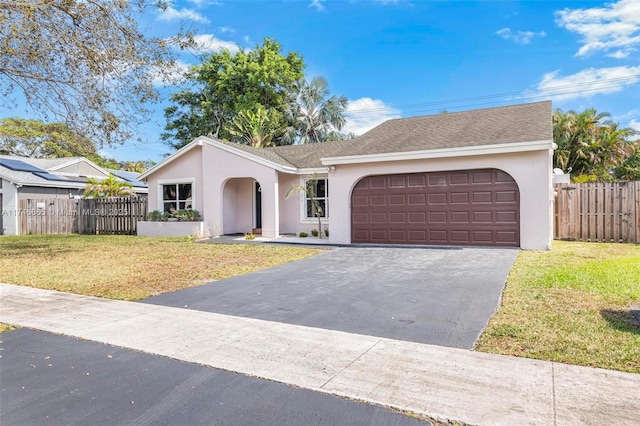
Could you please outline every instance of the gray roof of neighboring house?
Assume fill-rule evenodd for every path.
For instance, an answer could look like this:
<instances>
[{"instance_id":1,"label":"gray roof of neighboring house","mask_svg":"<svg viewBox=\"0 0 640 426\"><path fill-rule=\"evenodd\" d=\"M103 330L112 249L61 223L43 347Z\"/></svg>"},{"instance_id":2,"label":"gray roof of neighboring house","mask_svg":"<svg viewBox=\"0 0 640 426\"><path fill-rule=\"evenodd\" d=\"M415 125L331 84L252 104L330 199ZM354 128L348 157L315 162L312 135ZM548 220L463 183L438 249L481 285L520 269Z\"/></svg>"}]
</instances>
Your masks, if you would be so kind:
<instances>
[{"instance_id":1,"label":"gray roof of neighboring house","mask_svg":"<svg viewBox=\"0 0 640 426\"><path fill-rule=\"evenodd\" d=\"M127 181L135 187L147 187L147 183L142 181L138 180L140 173L113 169L104 169L108 172L118 177L123 180Z\"/></svg>"},{"instance_id":2,"label":"gray roof of neighboring house","mask_svg":"<svg viewBox=\"0 0 640 426\"><path fill-rule=\"evenodd\" d=\"M84 157L73 157L49 159L39 159L15 156L0 155L0 160L5 159L19 161L28 164L40 170L36 172L13 170L0 164L0 176L12 182L25 186L45 186L49 187L54 186L80 188L84 187L88 181L88 177L78 176L72 176L60 175L50 169L80 160L85 160ZM130 183L135 187L146 188L146 183L137 180L139 174L130 172L115 170L105 170Z\"/></svg>"},{"instance_id":3,"label":"gray roof of neighboring house","mask_svg":"<svg viewBox=\"0 0 640 426\"><path fill-rule=\"evenodd\" d=\"M299 168L314 168L322 166L321 158L421 151L514 143L553 140L551 101L533 103L416 117L388 120L354 140L336 141L312 144L258 148L227 142L225 144L283 166Z\"/></svg>"}]
</instances>

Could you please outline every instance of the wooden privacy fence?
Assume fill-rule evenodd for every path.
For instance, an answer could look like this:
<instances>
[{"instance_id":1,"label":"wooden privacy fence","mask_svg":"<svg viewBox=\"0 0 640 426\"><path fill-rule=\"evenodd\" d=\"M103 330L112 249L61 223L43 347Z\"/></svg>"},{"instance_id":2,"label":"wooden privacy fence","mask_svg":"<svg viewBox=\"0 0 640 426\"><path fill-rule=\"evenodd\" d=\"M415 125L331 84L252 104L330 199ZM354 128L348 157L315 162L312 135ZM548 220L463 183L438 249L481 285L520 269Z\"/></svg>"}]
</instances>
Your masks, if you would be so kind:
<instances>
[{"instance_id":1,"label":"wooden privacy fence","mask_svg":"<svg viewBox=\"0 0 640 426\"><path fill-rule=\"evenodd\" d=\"M137 233L137 222L145 218L147 211L147 199L134 197L115 197L102 199L32 199L20 200L19 204L20 220L20 234L122 234L129 235Z\"/></svg>"},{"instance_id":2,"label":"wooden privacy fence","mask_svg":"<svg viewBox=\"0 0 640 426\"><path fill-rule=\"evenodd\" d=\"M599 183L567 184L555 184L554 188L557 195L555 199L555 217L554 238L579 241L604 242L640 243L640 181L633 182Z\"/></svg>"}]
</instances>

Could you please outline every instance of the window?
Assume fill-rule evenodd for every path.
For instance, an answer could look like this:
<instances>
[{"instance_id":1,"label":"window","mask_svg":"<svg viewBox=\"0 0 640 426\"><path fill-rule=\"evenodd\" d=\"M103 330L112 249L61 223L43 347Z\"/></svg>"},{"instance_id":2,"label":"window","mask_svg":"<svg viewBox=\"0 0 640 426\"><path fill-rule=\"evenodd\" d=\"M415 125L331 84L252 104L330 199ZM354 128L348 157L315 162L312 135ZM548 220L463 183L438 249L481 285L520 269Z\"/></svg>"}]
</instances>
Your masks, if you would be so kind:
<instances>
[{"instance_id":1,"label":"window","mask_svg":"<svg viewBox=\"0 0 640 426\"><path fill-rule=\"evenodd\" d=\"M175 184L162 184L163 211L168 212L173 212L177 210L192 209L192 183L179 183Z\"/></svg>"},{"instance_id":2,"label":"window","mask_svg":"<svg viewBox=\"0 0 640 426\"><path fill-rule=\"evenodd\" d=\"M304 210L305 214L304 219L314 219L318 217L324 218L328 217L328 179L318 179L316 180L307 180L305 183L307 189L304 201ZM313 199L315 199L317 203L318 215L315 215ZM317 185L313 185L316 183L317 181Z\"/></svg>"}]
</instances>

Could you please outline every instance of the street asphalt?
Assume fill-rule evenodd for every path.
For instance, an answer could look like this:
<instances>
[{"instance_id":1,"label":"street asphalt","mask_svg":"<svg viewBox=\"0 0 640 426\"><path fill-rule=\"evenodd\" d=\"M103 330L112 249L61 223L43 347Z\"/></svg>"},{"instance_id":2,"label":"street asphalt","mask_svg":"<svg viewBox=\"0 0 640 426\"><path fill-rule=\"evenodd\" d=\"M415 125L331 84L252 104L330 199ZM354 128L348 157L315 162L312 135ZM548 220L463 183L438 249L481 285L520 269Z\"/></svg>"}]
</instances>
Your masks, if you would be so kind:
<instances>
[{"instance_id":1,"label":"street asphalt","mask_svg":"<svg viewBox=\"0 0 640 426\"><path fill-rule=\"evenodd\" d=\"M266 380L99 343L27 329L18 329L0 334L0 423L4 426L69 425L233 425L394 425L398 426L427 425L431 423L378 406Z\"/></svg>"},{"instance_id":2,"label":"street asphalt","mask_svg":"<svg viewBox=\"0 0 640 426\"><path fill-rule=\"evenodd\" d=\"M519 250L486 248L364 247L340 247L309 258L272 268L150 298L142 302L266 320L444 346L471 349L497 307L508 275Z\"/></svg>"}]
</instances>

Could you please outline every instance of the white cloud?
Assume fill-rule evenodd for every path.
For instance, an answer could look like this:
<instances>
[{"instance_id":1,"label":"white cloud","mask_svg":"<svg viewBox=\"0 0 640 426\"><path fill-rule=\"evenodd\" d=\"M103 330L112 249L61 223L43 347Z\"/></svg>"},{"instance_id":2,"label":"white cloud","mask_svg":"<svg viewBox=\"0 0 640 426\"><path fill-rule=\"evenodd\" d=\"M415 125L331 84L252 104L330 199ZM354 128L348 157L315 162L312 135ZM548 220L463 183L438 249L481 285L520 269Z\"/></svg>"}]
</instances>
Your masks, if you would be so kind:
<instances>
[{"instance_id":1,"label":"white cloud","mask_svg":"<svg viewBox=\"0 0 640 426\"><path fill-rule=\"evenodd\" d=\"M164 87L174 85L179 85L185 81L184 76L191 66L181 61L176 61L173 67L160 69L156 68L152 69L151 72L153 78L152 82L155 87Z\"/></svg>"},{"instance_id":2,"label":"white cloud","mask_svg":"<svg viewBox=\"0 0 640 426\"><path fill-rule=\"evenodd\" d=\"M346 113L347 122L341 131L346 134L353 133L357 135L361 135L376 126L387 120L400 117L400 111L392 107L387 105L381 100L376 100L368 97L364 97L348 102Z\"/></svg>"},{"instance_id":3,"label":"white cloud","mask_svg":"<svg viewBox=\"0 0 640 426\"><path fill-rule=\"evenodd\" d=\"M506 40L514 41L516 43L524 45L529 44L534 37L543 37L547 34L543 31L538 32L526 31L522 31L512 32L510 28L504 28L497 31L496 34Z\"/></svg>"},{"instance_id":4,"label":"white cloud","mask_svg":"<svg viewBox=\"0 0 640 426\"><path fill-rule=\"evenodd\" d=\"M599 68L589 68L574 74L565 76L560 76L558 70L545 74L537 85L536 89L548 95L555 100L563 100L590 97L596 94L606 94L622 91L625 85L633 84L640 81L640 66L619 66L621 67Z\"/></svg>"},{"instance_id":5,"label":"white cloud","mask_svg":"<svg viewBox=\"0 0 640 426\"><path fill-rule=\"evenodd\" d=\"M639 132L640 132L640 121L636 119L632 119L628 124L628 127L632 128Z\"/></svg>"},{"instance_id":6,"label":"white cloud","mask_svg":"<svg viewBox=\"0 0 640 426\"><path fill-rule=\"evenodd\" d=\"M224 27L219 27L218 30L219 31L222 33L234 33L236 32L235 29L232 28L227 26L222 26Z\"/></svg>"},{"instance_id":7,"label":"white cloud","mask_svg":"<svg viewBox=\"0 0 640 426\"><path fill-rule=\"evenodd\" d=\"M566 9L555 12L556 24L582 36L581 41L582 45L576 54L579 58L600 51L605 52L608 56L619 59L627 57L640 45L640 0L622 0L612 3L608 3L603 7L598 7L587 9Z\"/></svg>"},{"instance_id":8,"label":"white cloud","mask_svg":"<svg viewBox=\"0 0 640 426\"><path fill-rule=\"evenodd\" d=\"M158 18L159 20L168 22L172 21L185 20L190 20L196 22L205 23L209 23L209 19L200 13L190 9L183 8L179 10L169 6L163 11L161 13Z\"/></svg>"},{"instance_id":9,"label":"white cloud","mask_svg":"<svg viewBox=\"0 0 640 426\"><path fill-rule=\"evenodd\" d=\"M313 7L318 11L322 11L325 9L323 3L327 0L312 0L308 7Z\"/></svg>"},{"instance_id":10,"label":"white cloud","mask_svg":"<svg viewBox=\"0 0 640 426\"><path fill-rule=\"evenodd\" d=\"M239 46L235 43L231 41L220 40L211 34L202 34L194 36L194 40L197 46L196 52L201 53L209 53L218 51L224 48L228 50L232 53L236 53L240 50Z\"/></svg>"},{"instance_id":11,"label":"white cloud","mask_svg":"<svg viewBox=\"0 0 640 426\"><path fill-rule=\"evenodd\" d=\"M190 3L194 5L199 8L210 5L214 5L219 6L217 5L222 5L222 3L215 0L186 0Z\"/></svg>"}]
</instances>

